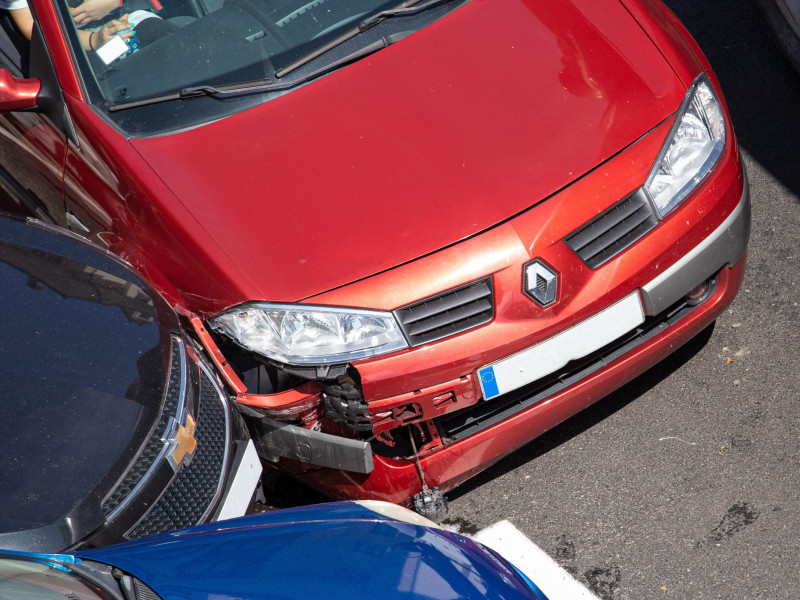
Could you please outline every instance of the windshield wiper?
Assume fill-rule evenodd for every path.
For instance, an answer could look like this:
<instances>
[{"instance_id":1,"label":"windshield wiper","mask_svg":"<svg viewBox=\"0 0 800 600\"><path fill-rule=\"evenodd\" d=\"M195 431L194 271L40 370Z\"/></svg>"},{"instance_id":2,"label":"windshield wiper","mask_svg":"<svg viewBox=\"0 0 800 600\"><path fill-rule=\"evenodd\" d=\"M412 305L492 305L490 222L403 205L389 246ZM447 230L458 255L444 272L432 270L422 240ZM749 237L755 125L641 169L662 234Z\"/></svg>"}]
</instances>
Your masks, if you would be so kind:
<instances>
[{"instance_id":1,"label":"windshield wiper","mask_svg":"<svg viewBox=\"0 0 800 600\"><path fill-rule=\"evenodd\" d=\"M267 79L245 83L229 84L217 86L205 85L184 88L178 91L126 102L110 104L107 109L112 112L154 104L175 100L182 100L195 98L203 96L222 97L238 96L256 93L284 91L303 84L352 62L359 60L392 44L409 35L410 31L394 33L382 38L352 53L311 72L290 81L278 82Z\"/></svg>"},{"instance_id":2,"label":"windshield wiper","mask_svg":"<svg viewBox=\"0 0 800 600\"><path fill-rule=\"evenodd\" d=\"M452 0L412 0L404 2L396 8L386 10L375 14L361 21L358 25L296 60L279 69L275 73L275 78L281 78L300 67L385 20L395 16L412 14L424 11L437 5L452 1Z\"/></svg>"},{"instance_id":3,"label":"windshield wiper","mask_svg":"<svg viewBox=\"0 0 800 600\"><path fill-rule=\"evenodd\" d=\"M213 86L207 85L185 88L177 91L125 102L109 104L108 108L109 112L113 112L133 108L175 100L182 100L211 95L238 95L253 92L259 92L273 84L271 79L264 79L251 82Z\"/></svg>"}]
</instances>

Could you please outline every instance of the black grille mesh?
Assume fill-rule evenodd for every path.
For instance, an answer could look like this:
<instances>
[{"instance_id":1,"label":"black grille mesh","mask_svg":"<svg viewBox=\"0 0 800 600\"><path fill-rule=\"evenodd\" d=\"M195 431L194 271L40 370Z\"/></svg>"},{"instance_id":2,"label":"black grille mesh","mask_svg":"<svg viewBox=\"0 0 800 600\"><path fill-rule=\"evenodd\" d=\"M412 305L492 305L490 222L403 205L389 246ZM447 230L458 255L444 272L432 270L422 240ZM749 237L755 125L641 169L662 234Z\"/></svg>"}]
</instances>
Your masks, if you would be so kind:
<instances>
[{"instance_id":1,"label":"black grille mesh","mask_svg":"<svg viewBox=\"0 0 800 600\"><path fill-rule=\"evenodd\" d=\"M494 315L493 290L491 276L412 304L393 311L409 343L413 347L465 331L491 321Z\"/></svg>"},{"instance_id":2,"label":"black grille mesh","mask_svg":"<svg viewBox=\"0 0 800 600\"><path fill-rule=\"evenodd\" d=\"M130 494L139 483L153 464L164 445L161 437L167 429L170 417L176 416L180 395L182 377L181 360L182 350L180 344L173 342L169 380L165 401L159 421L140 456L130 469L122 481L104 503L102 509L105 516L110 515Z\"/></svg>"},{"instance_id":3,"label":"black grille mesh","mask_svg":"<svg viewBox=\"0 0 800 600\"><path fill-rule=\"evenodd\" d=\"M658 219L644 191L639 189L567 237L564 242L591 268L596 268L632 244L657 225Z\"/></svg>"},{"instance_id":4,"label":"black grille mesh","mask_svg":"<svg viewBox=\"0 0 800 600\"><path fill-rule=\"evenodd\" d=\"M127 535L129 540L186 527L198 524L214 500L223 475L226 445L226 433L227 429L225 407L215 388L205 373L201 370L201 399L195 434L197 443L194 456L189 464L181 469L166 491L145 516Z\"/></svg>"},{"instance_id":5,"label":"black grille mesh","mask_svg":"<svg viewBox=\"0 0 800 600\"><path fill-rule=\"evenodd\" d=\"M136 591L136 595L138 600L161 600L161 598L148 586L138 579L134 579L134 584Z\"/></svg>"}]
</instances>

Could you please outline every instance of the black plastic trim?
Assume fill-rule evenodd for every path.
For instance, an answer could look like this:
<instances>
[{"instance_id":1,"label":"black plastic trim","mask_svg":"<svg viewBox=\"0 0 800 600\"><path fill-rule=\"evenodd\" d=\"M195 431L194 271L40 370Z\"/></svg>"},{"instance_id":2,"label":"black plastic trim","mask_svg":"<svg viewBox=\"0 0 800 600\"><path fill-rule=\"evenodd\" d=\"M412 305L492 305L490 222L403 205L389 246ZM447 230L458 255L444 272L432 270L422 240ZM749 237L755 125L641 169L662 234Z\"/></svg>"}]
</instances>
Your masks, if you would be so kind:
<instances>
[{"instance_id":1,"label":"black plastic trim","mask_svg":"<svg viewBox=\"0 0 800 600\"><path fill-rule=\"evenodd\" d=\"M427 298L395 310L394 314L410 346L414 347L460 333L490 322L494 317L493 283L490 276Z\"/></svg>"},{"instance_id":2,"label":"black plastic trim","mask_svg":"<svg viewBox=\"0 0 800 600\"><path fill-rule=\"evenodd\" d=\"M566 237L565 242L590 268L595 269L623 251L641 238L658 224L658 217L645 191L641 187Z\"/></svg>"}]
</instances>

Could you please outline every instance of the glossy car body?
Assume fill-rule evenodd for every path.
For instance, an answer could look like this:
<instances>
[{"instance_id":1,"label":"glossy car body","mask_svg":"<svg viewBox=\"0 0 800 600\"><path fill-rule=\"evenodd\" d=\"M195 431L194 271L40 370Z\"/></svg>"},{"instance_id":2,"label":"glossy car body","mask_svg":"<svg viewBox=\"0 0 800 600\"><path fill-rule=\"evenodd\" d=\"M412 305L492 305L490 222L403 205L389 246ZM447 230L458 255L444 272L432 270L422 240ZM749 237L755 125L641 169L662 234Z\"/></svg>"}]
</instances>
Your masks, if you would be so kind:
<instances>
[{"instance_id":1,"label":"glossy car body","mask_svg":"<svg viewBox=\"0 0 800 600\"><path fill-rule=\"evenodd\" d=\"M132 77L124 87L94 89L70 37L61 5L32 0L39 23L30 52L41 72L34 73L57 107L3 114L8 200L82 232L132 262L173 304L187 306L200 316L192 324L245 409L261 456L332 497L405 501L428 488L448 490L635 377L707 327L733 299L742 280L749 229L749 199L737 145L716 76L684 27L656 0L565 1L481 0L449 3L369 29L389 46L343 67L278 93L224 95L216 88L185 87L183 92L124 102L145 80ZM316 311L315 315L366 309L380 314L401 333L393 350L347 360L281 359L250 346L221 326L220 319L264 310ZM715 99L723 134L714 163L693 179L689 194L663 214L647 191L700 88ZM605 245L599 261L581 254L578 238L600 245L608 227L628 227L628 209L647 219ZM457 315L417 342L405 315ZM264 2L290 11L277 25L316 18L313 4ZM156 51L145 49L123 60L107 80L135 71ZM150 67L181 79L191 65L178 54ZM196 28L242 13L234 0L198 19ZM26 105L32 83L12 82L9 102ZM498 374L498 394L488 389L492 372Z\"/></svg>"},{"instance_id":2,"label":"glossy car body","mask_svg":"<svg viewBox=\"0 0 800 600\"><path fill-rule=\"evenodd\" d=\"M0 395L3 417L0 431L3 459L0 470L0 545L7 549L50 552L115 543L226 517L241 516L248 509L260 472L260 463L245 460L245 449L252 446L244 426L218 382L213 368L182 332L177 314L127 266L103 250L57 228L0 216L0 296L4 310Z\"/></svg>"},{"instance_id":3,"label":"glossy car body","mask_svg":"<svg viewBox=\"0 0 800 600\"><path fill-rule=\"evenodd\" d=\"M385 516L358 504L348 502L271 512L147 538L138 541L69 555L23 556L0 552L0 595L10 597L15 584L19 586L17 597L36 599L36 585L42 585L44 578L15 582L6 572L17 561L35 561L61 569L53 574L53 579L65 578L64 571L81 582L92 581L103 593L78 597L95 599L150 598L196 600L212 598L293 599L318 597L344 599L379 593L382 598L443 600L451 598L547 600L545 594L496 553L456 534L424 525L417 515L393 506L400 518ZM126 587L138 595L122 595L121 591Z\"/></svg>"}]
</instances>

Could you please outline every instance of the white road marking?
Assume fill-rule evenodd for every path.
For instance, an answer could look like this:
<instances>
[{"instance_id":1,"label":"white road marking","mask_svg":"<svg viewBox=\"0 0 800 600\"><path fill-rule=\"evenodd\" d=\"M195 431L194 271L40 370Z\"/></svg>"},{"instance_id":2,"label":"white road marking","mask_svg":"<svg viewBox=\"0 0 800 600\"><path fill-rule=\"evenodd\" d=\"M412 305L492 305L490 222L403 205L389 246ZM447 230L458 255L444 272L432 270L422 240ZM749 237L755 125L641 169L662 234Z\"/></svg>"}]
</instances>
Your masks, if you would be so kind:
<instances>
[{"instance_id":1,"label":"white road marking","mask_svg":"<svg viewBox=\"0 0 800 600\"><path fill-rule=\"evenodd\" d=\"M590 593L586 588L573 578L543 551L532 542L509 521L503 520L480 531L472 537L477 541L494 550L511 562L535 583L550 600L599 600L596 596Z\"/></svg>"}]
</instances>

